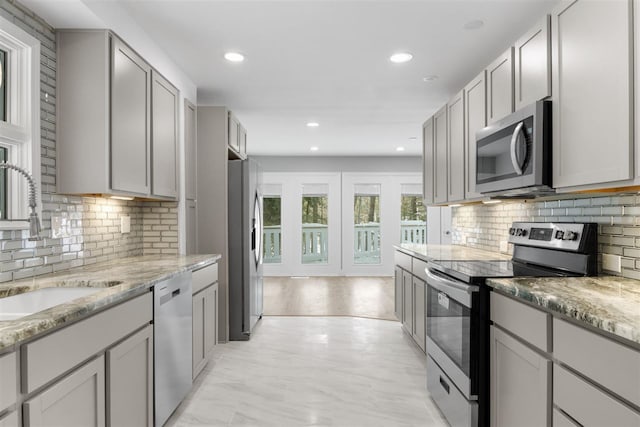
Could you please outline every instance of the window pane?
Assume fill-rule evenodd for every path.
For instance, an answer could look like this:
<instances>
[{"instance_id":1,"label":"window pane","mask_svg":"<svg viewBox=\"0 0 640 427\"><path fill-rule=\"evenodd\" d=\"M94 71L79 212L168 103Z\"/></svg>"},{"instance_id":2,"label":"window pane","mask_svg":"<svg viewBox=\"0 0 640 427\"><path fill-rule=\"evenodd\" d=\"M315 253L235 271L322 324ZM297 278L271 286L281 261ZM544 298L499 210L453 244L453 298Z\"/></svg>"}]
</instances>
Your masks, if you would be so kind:
<instances>
[{"instance_id":1,"label":"window pane","mask_svg":"<svg viewBox=\"0 0 640 427\"><path fill-rule=\"evenodd\" d=\"M420 195L409 195L403 194L401 200L401 243L407 243L426 244L426 209L423 204Z\"/></svg>"},{"instance_id":2,"label":"window pane","mask_svg":"<svg viewBox=\"0 0 640 427\"><path fill-rule=\"evenodd\" d=\"M264 233L263 237L264 244L263 263L281 263L281 250L282 246L281 223L281 200L280 196L264 196L263 201L263 215Z\"/></svg>"},{"instance_id":3,"label":"window pane","mask_svg":"<svg viewBox=\"0 0 640 427\"><path fill-rule=\"evenodd\" d=\"M328 263L328 196L325 194L311 194L302 196L302 264L324 264ZM309 190L311 186L305 186L305 190Z\"/></svg>"},{"instance_id":4,"label":"window pane","mask_svg":"<svg viewBox=\"0 0 640 427\"><path fill-rule=\"evenodd\" d=\"M8 169L0 169L0 219L5 220L8 218L7 213L7 175ZM0 163L6 162L8 155L8 149L4 147L0 147Z\"/></svg>"},{"instance_id":5,"label":"window pane","mask_svg":"<svg viewBox=\"0 0 640 427\"><path fill-rule=\"evenodd\" d=\"M6 87L7 81L7 52L0 50L0 121L6 121L6 111L7 91Z\"/></svg>"},{"instance_id":6,"label":"window pane","mask_svg":"<svg viewBox=\"0 0 640 427\"><path fill-rule=\"evenodd\" d=\"M381 260L380 255L380 247L381 243L380 232L380 184L368 184L366 185L356 185L354 189L354 264L380 264Z\"/></svg>"}]
</instances>

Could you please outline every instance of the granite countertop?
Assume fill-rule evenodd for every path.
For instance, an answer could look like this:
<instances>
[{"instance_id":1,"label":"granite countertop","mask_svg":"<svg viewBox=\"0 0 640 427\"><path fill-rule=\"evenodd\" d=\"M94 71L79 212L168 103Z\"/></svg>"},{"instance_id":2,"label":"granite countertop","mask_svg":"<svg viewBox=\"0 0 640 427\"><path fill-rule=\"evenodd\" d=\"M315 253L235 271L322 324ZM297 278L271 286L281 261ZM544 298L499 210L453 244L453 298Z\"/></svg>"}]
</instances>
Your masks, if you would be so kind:
<instances>
[{"instance_id":1,"label":"granite countertop","mask_svg":"<svg viewBox=\"0 0 640 427\"><path fill-rule=\"evenodd\" d=\"M495 289L530 302L553 313L557 313L587 324L618 337L640 344L640 281L612 276L599 276L601 277L538 278L489 279L487 283Z\"/></svg>"},{"instance_id":2,"label":"granite countertop","mask_svg":"<svg viewBox=\"0 0 640 427\"><path fill-rule=\"evenodd\" d=\"M184 271L197 269L214 263L221 259L220 255L204 255L172 256L160 255L158 256L143 256L124 258L47 275L0 284L0 298L49 287L90 287L103 288L103 290L19 319L0 321L0 352L17 345L24 341L57 328L67 323L76 321L105 307L141 294L158 282L172 277Z\"/></svg>"},{"instance_id":3,"label":"granite countertop","mask_svg":"<svg viewBox=\"0 0 640 427\"><path fill-rule=\"evenodd\" d=\"M432 245L405 243L393 246L397 249L408 254L426 261L439 260L463 261L472 260L511 260L511 255L502 253L494 252L457 245Z\"/></svg>"}]
</instances>

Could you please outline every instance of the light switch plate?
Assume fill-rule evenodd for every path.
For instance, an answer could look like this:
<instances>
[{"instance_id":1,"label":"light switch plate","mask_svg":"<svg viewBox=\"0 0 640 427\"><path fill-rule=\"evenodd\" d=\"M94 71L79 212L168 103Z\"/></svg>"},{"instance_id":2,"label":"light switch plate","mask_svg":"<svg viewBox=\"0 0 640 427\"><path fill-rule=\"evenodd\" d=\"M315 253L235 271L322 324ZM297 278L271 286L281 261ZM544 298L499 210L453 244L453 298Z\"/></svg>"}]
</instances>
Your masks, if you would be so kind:
<instances>
[{"instance_id":1,"label":"light switch plate","mask_svg":"<svg viewBox=\"0 0 640 427\"><path fill-rule=\"evenodd\" d=\"M602 261L603 265L602 266L603 270L621 273L621 256L608 254L602 254Z\"/></svg>"},{"instance_id":2,"label":"light switch plate","mask_svg":"<svg viewBox=\"0 0 640 427\"><path fill-rule=\"evenodd\" d=\"M131 229L131 227L130 216L126 215L122 215L120 218L121 220L120 229L121 227L121 232L122 234L126 233L130 233Z\"/></svg>"}]
</instances>

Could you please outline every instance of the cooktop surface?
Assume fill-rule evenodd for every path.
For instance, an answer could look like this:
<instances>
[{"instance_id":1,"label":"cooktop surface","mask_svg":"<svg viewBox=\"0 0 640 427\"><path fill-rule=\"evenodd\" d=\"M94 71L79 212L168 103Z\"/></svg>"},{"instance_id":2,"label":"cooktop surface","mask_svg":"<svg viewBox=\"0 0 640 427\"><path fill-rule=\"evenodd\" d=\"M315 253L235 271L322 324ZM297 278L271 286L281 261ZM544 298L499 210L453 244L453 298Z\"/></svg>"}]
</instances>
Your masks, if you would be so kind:
<instances>
[{"instance_id":1,"label":"cooktop surface","mask_svg":"<svg viewBox=\"0 0 640 427\"><path fill-rule=\"evenodd\" d=\"M468 283L483 281L488 278L532 277L558 277L576 275L565 271L545 268L538 266L515 261L507 260L497 261L436 261L430 264L435 269Z\"/></svg>"}]
</instances>

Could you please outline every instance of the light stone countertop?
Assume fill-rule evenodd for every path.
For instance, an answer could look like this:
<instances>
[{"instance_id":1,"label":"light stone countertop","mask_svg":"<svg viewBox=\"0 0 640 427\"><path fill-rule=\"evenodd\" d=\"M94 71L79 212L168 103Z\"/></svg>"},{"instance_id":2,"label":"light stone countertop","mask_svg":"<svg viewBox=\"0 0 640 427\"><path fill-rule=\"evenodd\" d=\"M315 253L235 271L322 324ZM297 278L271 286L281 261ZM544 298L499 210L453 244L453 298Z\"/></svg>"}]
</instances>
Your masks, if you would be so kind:
<instances>
[{"instance_id":1,"label":"light stone countertop","mask_svg":"<svg viewBox=\"0 0 640 427\"><path fill-rule=\"evenodd\" d=\"M404 244L394 246L396 249L427 262L437 260L465 261L472 260L510 260L512 255L496 252L494 252L457 245L433 245L402 243Z\"/></svg>"},{"instance_id":2,"label":"light stone countertop","mask_svg":"<svg viewBox=\"0 0 640 427\"><path fill-rule=\"evenodd\" d=\"M55 287L90 287L105 288L101 291L15 320L0 321L0 353L35 337L81 319L106 307L142 294L155 284L185 271L198 269L217 262L221 255L201 255L175 256L157 255L130 257L73 269L62 272L0 284L0 298L44 288Z\"/></svg>"},{"instance_id":3,"label":"light stone countertop","mask_svg":"<svg viewBox=\"0 0 640 427\"><path fill-rule=\"evenodd\" d=\"M487 282L492 288L532 303L550 312L559 314L589 325L618 337L628 340L637 345L640 344L640 281L636 280L613 276L601 276L598 277L528 278L498 279L489 279Z\"/></svg>"}]
</instances>

